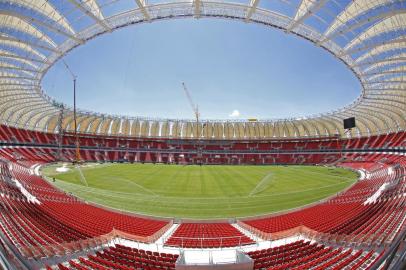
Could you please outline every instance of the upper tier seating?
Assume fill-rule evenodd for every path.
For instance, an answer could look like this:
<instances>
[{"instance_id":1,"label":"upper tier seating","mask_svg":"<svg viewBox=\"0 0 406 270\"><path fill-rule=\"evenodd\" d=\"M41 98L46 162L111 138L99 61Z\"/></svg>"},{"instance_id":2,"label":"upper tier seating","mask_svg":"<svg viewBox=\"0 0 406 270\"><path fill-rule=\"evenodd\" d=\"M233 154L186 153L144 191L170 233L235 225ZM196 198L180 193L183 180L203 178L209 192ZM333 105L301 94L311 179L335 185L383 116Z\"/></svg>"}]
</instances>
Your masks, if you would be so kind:
<instances>
[{"instance_id":1,"label":"upper tier seating","mask_svg":"<svg viewBox=\"0 0 406 270\"><path fill-rule=\"evenodd\" d=\"M277 139L266 141L250 141L246 142L236 141L198 142L190 140L171 140L148 138L138 138L79 134L80 153L81 159L88 161L111 162L121 160L132 162L171 162L182 163L193 162L197 149L202 149L202 158L205 163L220 164L332 164L345 157L337 151L351 149L375 149L388 148L395 149L406 145L406 132L400 132L383 135L348 139L332 137L328 138L303 138L297 139L291 138ZM24 144L19 148L0 148L0 155L7 156L8 160L23 164L28 162L35 163L55 162L60 157L67 161L75 161L75 134L66 133L62 136L46 133L19 129L0 124L0 143L5 142L13 144ZM177 150L168 155L167 149ZM329 152L321 153L318 151L335 151L337 153ZM62 150L58 150L61 144Z\"/></svg>"}]
</instances>

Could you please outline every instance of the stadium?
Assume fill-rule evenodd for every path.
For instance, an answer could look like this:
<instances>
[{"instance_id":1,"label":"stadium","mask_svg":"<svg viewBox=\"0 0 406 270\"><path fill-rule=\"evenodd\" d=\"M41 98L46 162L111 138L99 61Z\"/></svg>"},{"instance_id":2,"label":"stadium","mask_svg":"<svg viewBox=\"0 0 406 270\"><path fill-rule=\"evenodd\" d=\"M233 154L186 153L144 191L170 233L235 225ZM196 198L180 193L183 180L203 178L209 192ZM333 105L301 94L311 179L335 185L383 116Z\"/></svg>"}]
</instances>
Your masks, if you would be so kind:
<instances>
[{"instance_id":1,"label":"stadium","mask_svg":"<svg viewBox=\"0 0 406 270\"><path fill-rule=\"evenodd\" d=\"M5 0L0 3L0 269L99 269L149 269L389 269L406 269L406 2L402 0L65 0ZM360 86L359 96L348 105L308 116L277 119L204 119L194 101L194 92L184 83L182 88L195 117L181 119L118 115L76 107L76 67L64 60L90 43L118 30L131 27L139 28L180 19L187 23L192 21L213 20L259 26L298 38L332 57L355 77ZM42 85L57 64L62 64L72 78L73 107L67 101L52 98Z\"/></svg>"}]
</instances>

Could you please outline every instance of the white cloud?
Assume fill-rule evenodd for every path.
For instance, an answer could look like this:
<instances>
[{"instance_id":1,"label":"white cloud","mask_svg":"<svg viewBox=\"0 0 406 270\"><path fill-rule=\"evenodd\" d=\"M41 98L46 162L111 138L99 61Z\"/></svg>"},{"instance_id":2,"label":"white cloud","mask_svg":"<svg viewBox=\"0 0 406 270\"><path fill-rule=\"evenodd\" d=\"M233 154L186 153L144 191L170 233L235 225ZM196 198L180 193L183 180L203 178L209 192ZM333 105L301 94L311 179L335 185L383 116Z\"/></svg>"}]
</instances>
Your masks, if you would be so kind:
<instances>
[{"instance_id":1,"label":"white cloud","mask_svg":"<svg viewBox=\"0 0 406 270\"><path fill-rule=\"evenodd\" d=\"M240 116L240 114L239 110L233 110L231 114L230 113L229 117L233 117L236 118Z\"/></svg>"}]
</instances>

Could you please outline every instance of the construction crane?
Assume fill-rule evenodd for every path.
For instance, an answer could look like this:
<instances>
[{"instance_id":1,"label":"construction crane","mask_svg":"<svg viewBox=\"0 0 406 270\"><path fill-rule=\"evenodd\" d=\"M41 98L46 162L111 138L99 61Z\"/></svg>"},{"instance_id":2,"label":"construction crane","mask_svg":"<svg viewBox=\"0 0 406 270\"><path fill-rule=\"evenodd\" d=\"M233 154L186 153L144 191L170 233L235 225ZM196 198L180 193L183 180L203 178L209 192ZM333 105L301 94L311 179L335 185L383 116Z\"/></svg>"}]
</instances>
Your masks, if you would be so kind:
<instances>
[{"instance_id":1,"label":"construction crane","mask_svg":"<svg viewBox=\"0 0 406 270\"><path fill-rule=\"evenodd\" d=\"M74 111L74 126L75 144L76 152L75 159L74 163L79 163L81 158L80 157L80 152L79 139L77 131L77 125L76 106L76 81L77 77L72 71L64 60L63 61L62 59L63 63L70 74L72 78L73 82L73 91Z\"/></svg>"},{"instance_id":2,"label":"construction crane","mask_svg":"<svg viewBox=\"0 0 406 270\"><path fill-rule=\"evenodd\" d=\"M191 107L194 113L196 121L197 128L196 129L196 135L198 139L200 139L199 128L199 121L200 115L198 105L195 105L189 91L184 82L182 82L183 89L185 93Z\"/></svg>"},{"instance_id":3,"label":"construction crane","mask_svg":"<svg viewBox=\"0 0 406 270\"><path fill-rule=\"evenodd\" d=\"M184 82L182 82L183 89L190 105L194 113L194 114L196 121L196 127L197 147L197 153L196 151L197 157L197 163L200 165L202 165L202 150L200 144L200 138L199 121L200 115L198 105L195 105L189 91Z\"/></svg>"}]
</instances>

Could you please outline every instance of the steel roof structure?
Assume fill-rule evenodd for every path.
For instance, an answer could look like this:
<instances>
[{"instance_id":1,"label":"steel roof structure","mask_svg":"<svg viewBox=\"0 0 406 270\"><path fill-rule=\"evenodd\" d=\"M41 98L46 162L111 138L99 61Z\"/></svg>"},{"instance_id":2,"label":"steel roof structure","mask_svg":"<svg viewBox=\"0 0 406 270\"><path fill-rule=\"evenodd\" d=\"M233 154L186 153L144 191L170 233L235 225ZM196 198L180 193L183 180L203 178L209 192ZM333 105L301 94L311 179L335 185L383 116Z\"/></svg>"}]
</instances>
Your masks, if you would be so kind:
<instances>
[{"instance_id":1,"label":"steel roof structure","mask_svg":"<svg viewBox=\"0 0 406 270\"><path fill-rule=\"evenodd\" d=\"M406 130L406 1L402 0L236 0L232 1L184 0L0 0L0 123L21 128L50 132L73 131L73 113L71 108L49 98L41 89L41 81L44 75L53 64L75 48L98 36L126 26L159 20L182 18L218 18L242 21L277 28L304 38L329 52L346 64L359 80L362 86L360 97L347 107L327 113L295 119L248 121L202 121L198 130L193 120L151 119L108 115L81 110L78 115L78 131L84 133L130 136L221 139L257 139L335 136L368 136ZM355 115L358 127L345 135L342 126L342 119Z\"/></svg>"}]
</instances>

